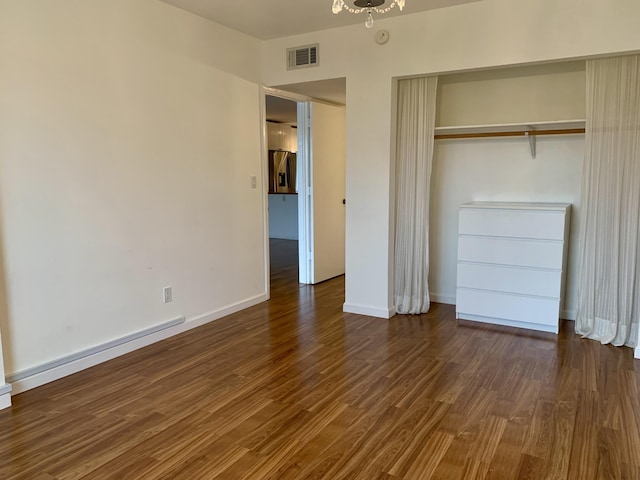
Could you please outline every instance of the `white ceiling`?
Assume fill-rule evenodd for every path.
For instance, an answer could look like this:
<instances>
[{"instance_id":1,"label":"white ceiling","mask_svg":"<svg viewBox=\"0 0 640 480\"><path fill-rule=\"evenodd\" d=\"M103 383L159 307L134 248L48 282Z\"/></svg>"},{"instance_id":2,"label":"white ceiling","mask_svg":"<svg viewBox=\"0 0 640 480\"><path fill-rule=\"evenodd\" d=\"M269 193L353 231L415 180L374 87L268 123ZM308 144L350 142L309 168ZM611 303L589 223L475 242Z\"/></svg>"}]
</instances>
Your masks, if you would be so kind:
<instances>
[{"instance_id":1,"label":"white ceiling","mask_svg":"<svg viewBox=\"0 0 640 480\"><path fill-rule=\"evenodd\" d=\"M279 123L285 123L295 125L297 125L297 102L277 97L267 96L266 99L266 120Z\"/></svg>"},{"instance_id":2,"label":"white ceiling","mask_svg":"<svg viewBox=\"0 0 640 480\"><path fill-rule=\"evenodd\" d=\"M331 12L332 0L160 0L256 38L265 40L350 25L364 22L364 16L350 14L346 12L336 15ZM281 85L274 88L337 104L346 104L346 80L342 78L289 85ZM406 6L401 13L397 7L384 16L403 15L479 1L482 0L406 0ZM286 123L296 124L295 102L288 102L272 97L268 104L268 115L270 120ZM354 0L345 0L351 4Z\"/></svg>"},{"instance_id":3,"label":"white ceiling","mask_svg":"<svg viewBox=\"0 0 640 480\"><path fill-rule=\"evenodd\" d=\"M346 105L346 78L338 78L332 79L277 86L276 89L282 91L301 95L315 99L336 104ZM282 123L297 124L297 102L273 96L267 96L266 103L266 108L267 120Z\"/></svg>"},{"instance_id":4,"label":"white ceiling","mask_svg":"<svg viewBox=\"0 0 640 480\"><path fill-rule=\"evenodd\" d=\"M364 15L354 15L344 11L336 16L331 10L332 0L161 0L167 3L191 12L256 38L265 40L350 25L364 22ZM406 6L402 12L396 7L384 16L403 15L472 2L480 0L406 0Z\"/></svg>"},{"instance_id":5,"label":"white ceiling","mask_svg":"<svg viewBox=\"0 0 640 480\"><path fill-rule=\"evenodd\" d=\"M285 91L306 96L319 100L342 105L346 104L346 78L331 79L276 86L275 88Z\"/></svg>"}]
</instances>

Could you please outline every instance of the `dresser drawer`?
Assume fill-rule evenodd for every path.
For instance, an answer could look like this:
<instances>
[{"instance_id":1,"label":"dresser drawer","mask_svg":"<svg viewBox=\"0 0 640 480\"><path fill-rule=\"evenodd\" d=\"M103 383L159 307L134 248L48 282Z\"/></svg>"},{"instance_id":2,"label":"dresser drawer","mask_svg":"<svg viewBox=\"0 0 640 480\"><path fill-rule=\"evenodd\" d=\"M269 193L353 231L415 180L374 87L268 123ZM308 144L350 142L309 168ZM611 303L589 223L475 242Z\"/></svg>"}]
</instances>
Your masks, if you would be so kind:
<instances>
[{"instance_id":1,"label":"dresser drawer","mask_svg":"<svg viewBox=\"0 0 640 480\"><path fill-rule=\"evenodd\" d=\"M556 241L547 241L482 237L473 237L459 236L458 241L458 261L486 263L527 267L561 269L563 260L563 243Z\"/></svg>"},{"instance_id":2,"label":"dresser drawer","mask_svg":"<svg viewBox=\"0 0 640 480\"><path fill-rule=\"evenodd\" d=\"M549 299L475 290L470 290L463 288L457 288L456 310L457 314L462 317L466 314L477 316L488 317L506 320L551 326L557 326L559 321L559 299Z\"/></svg>"},{"instance_id":3,"label":"dresser drawer","mask_svg":"<svg viewBox=\"0 0 640 480\"><path fill-rule=\"evenodd\" d=\"M564 237L565 215L563 211L514 210L465 208L461 208L459 219L459 235L475 235L520 238L558 240L562 241Z\"/></svg>"},{"instance_id":4,"label":"dresser drawer","mask_svg":"<svg viewBox=\"0 0 640 480\"><path fill-rule=\"evenodd\" d=\"M480 264L459 263L457 269L457 285L460 287L494 291L554 298L558 297L560 291L562 274L560 270L539 270L523 268Z\"/></svg>"}]
</instances>

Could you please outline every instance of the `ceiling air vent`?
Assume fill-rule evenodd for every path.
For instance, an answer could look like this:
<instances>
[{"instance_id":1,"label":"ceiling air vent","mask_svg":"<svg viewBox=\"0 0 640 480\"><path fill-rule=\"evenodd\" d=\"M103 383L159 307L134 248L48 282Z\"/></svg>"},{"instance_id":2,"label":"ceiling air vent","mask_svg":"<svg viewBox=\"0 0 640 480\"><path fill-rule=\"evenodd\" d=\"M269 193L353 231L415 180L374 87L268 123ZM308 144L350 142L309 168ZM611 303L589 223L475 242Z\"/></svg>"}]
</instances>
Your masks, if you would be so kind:
<instances>
[{"instance_id":1,"label":"ceiling air vent","mask_svg":"<svg viewBox=\"0 0 640 480\"><path fill-rule=\"evenodd\" d=\"M287 49L287 68L290 69L304 68L319 65L319 45L317 44L297 47Z\"/></svg>"}]
</instances>

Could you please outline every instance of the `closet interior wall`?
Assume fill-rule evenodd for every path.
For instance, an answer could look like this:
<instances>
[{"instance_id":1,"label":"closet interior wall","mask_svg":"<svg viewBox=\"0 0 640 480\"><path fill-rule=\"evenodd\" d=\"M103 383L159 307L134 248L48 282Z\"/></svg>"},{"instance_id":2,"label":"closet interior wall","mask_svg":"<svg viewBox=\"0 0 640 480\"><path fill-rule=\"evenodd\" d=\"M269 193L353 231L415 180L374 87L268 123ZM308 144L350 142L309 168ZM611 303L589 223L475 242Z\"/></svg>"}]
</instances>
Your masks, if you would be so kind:
<instances>
[{"instance_id":1,"label":"closet interior wall","mask_svg":"<svg viewBox=\"0 0 640 480\"><path fill-rule=\"evenodd\" d=\"M536 155L532 158L529 142L524 136L489 136L436 140L432 177L430 220L430 272L429 281L432 301L454 304L456 299L457 225L459 205L473 201L498 201L571 203L573 212L569 241L569 261L563 318L575 318L577 249L580 240L577 227L580 221L580 184L584 152L584 135L580 132L537 136ZM585 118L585 64L581 61L458 74L440 77L437 105L436 135L454 132L477 133L489 130L494 132L519 130L514 125L528 126L559 123L574 126Z\"/></svg>"}]
</instances>

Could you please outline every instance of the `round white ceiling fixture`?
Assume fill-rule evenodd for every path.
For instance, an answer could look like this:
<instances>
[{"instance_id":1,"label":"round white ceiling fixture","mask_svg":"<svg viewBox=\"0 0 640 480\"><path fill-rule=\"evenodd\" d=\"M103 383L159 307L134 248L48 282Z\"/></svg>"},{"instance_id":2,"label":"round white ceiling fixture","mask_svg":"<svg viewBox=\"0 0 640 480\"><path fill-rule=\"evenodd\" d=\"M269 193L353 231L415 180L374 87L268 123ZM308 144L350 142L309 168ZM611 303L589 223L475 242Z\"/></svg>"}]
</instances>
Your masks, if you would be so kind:
<instances>
[{"instance_id":1,"label":"round white ceiling fixture","mask_svg":"<svg viewBox=\"0 0 640 480\"><path fill-rule=\"evenodd\" d=\"M386 30L380 30L376 32L375 36L375 40L377 44L382 45L386 44L389 40L390 36L388 31Z\"/></svg>"}]
</instances>

